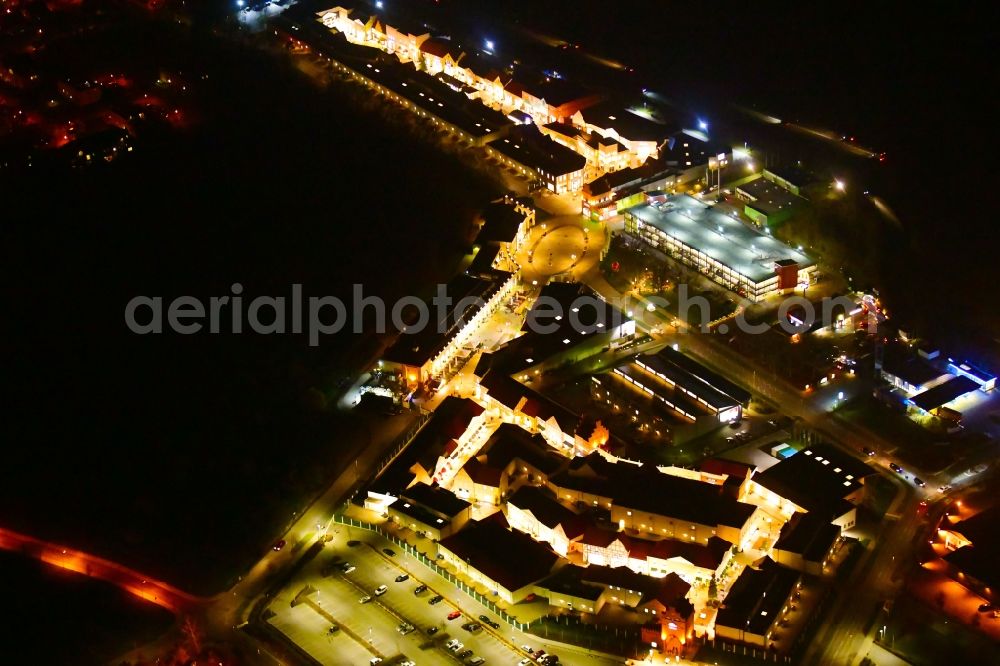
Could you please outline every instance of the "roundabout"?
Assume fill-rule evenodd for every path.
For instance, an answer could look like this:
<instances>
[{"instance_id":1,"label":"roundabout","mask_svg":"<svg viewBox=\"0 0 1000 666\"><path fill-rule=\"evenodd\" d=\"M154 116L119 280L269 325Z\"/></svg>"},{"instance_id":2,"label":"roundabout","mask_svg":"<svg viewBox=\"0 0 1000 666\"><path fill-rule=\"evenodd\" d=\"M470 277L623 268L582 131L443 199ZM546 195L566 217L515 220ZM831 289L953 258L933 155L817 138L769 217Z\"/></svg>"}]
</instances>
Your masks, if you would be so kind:
<instances>
[{"instance_id":1,"label":"roundabout","mask_svg":"<svg viewBox=\"0 0 1000 666\"><path fill-rule=\"evenodd\" d=\"M605 233L603 228L591 224L577 216L566 216L537 225L532 231L527 243L519 254L518 260L526 279L544 279L566 274L575 279L588 270L598 261L605 242Z\"/></svg>"}]
</instances>

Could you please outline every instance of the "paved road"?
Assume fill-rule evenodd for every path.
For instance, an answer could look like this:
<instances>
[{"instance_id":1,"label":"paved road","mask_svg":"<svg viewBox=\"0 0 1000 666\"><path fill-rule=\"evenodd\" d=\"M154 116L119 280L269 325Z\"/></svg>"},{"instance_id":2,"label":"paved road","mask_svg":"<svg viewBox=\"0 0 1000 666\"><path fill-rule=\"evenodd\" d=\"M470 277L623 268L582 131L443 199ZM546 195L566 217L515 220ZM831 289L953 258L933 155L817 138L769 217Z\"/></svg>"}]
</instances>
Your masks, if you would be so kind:
<instances>
[{"instance_id":1,"label":"paved road","mask_svg":"<svg viewBox=\"0 0 1000 666\"><path fill-rule=\"evenodd\" d=\"M913 551L912 545L917 529L916 506L928 493L907 483L902 485L903 496L897 514L902 518L884 523L882 531L854 570L849 580L837 587L851 592L840 595L830 610L803 663L822 665L854 665L864 657L865 636L864 627L884 600L893 596L897 587L896 573ZM783 382L765 379L771 375L752 360L738 354L709 335L663 325L674 320L671 314L662 311L648 312L639 306L635 311L645 314L644 321L637 322L640 328L667 342L680 344L684 350L736 382L751 388L753 392L778 406L786 414L797 417L819 434L854 455L858 455L862 447L870 447L880 452L892 452L896 446L864 428L844 421L809 400L804 400L800 392ZM597 271L587 275L587 284L610 301L622 297ZM866 461L885 468L891 460L882 454ZM925 477L933 487L948 481L928 473Z\"/></svg>"},{"instance_id":2,"label":"paved road","mask_svg":"<svg viewBox=\"0 0 1000 666\"><path fill-rule=\"evenodd\" d=\"M390 558L380 551L389 543L367 531L338 526L333 540L316 559L306 566L269 606L278 615L270 621L323 664L345 664L345 649L350 649L354 659L376 656L391 658L404 655L420 664L452 666L457 662L454 652L445 649L445 643L453 636L490 664L515 664L524 656L517 648L524 643L559 654L563 662L570 665L597 664L621 664L621 660L588 656L514 631L504 624L496 631L488 627L473 634L461 628L462 623L477 620L482 613L498 621L493 614L415 559L400 551ZM371 594L381 584L389 588L384 595L362 605L358 599ZM346 574L328 566L337 561L348 561L357 568ZM305 596L310 601L291 607L291 601L307 587L317 590ZM417 629L404 637L396 629L404 620ZM327 632L332 621L342 626L341 632L331 637ZM348 539L367 540L364 544L353 548L346 546ZM453 610L462 610L463 616L450 622L447 617ZM445 596L445 600L435 605L428 602L436 593ZM431 588L418 596L413 592L422 582ZM410 576L408 580L397 583L394 579L403 572ZM439 629L432 638L425 633L430 626Z\"/></svg>"},{"instance_id":3,"label":"paved road","mask_svg":"<svg viewBox=\"0 0 1000 666\"><path fill-rule=\"evenodd\" d=\"M919 524L915 518L917 501L909 492L900 509L901 519L888 521L873 546L857 564L848 579L837 586L846 592L839 595L828 612L810 647L801 661L802 665L855 665L865 656L870 645L867 625L884 602L895 597L901 583L900 575L913 554L913 544Z\"/></svg>"},{"instance_id":4,"label":"paved road","mask_svg":"<svg viewBox=\"0 0 1000 666\"><path fill-rule=\"evenodd\" d=\"M120 564L71 547L48 542L10 530L0 529L0 548L28 556L54 566L108 582L140 598L176 613L188 612L206 603L206 599L189 594L170 585Z\"/></svg>"}]
</instances>

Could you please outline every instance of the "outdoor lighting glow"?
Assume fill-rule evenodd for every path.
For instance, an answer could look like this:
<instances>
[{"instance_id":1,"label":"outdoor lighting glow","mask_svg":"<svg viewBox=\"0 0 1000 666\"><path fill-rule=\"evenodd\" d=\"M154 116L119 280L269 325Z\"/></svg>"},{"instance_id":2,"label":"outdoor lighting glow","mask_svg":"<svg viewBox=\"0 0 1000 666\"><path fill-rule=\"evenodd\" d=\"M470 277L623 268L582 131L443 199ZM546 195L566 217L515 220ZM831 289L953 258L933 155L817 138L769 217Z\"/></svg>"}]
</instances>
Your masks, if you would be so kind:
<instances>
[{"instance_id":1,"label":"outdoor lighting glow","mask_svg":"<svg viewBox=\"0 0 1000 666\"><path fill-rule=\"evenodd\" d=\"M839 191L843 191L845 190L845 186L844 182L838 179L834 181L834 185L837 190Z\"/></svg>"},{"instance_id":2,"label":"outdoor lighting glow","mask_svg":"<svg viewBox=\"0 0 1000 666\"><path fill-rule=\"evenodd\" d=\"M383 8L383 4L382 0L377 0L376 5L376 7L380 9Z\"/></svg>"},{"instance_id":3,"label":"outdoor lighting glow","mask_svg":"<svg viewBox=\"0 0 1000 666\"><path fill-rule=\"evenodd\" d=\"M485 42L485 46L488 51L492 51L494 48L494 42L490 40L486 40Z\"/></svg>"},{"instance_id":4,"label":"outdoor lighting glow","mask_svg":"<svg viewBox=\"0 0 1000 666\"><path fill-rule=\"evenodd\" d=\"M244 0L237 0L236 5L239 7L243 7L245 3Z\"/></svg>"},{"instance_id":5,"label":"outdoor lighting glow","mask_svg":"<svg viewBox=\"0 0 1000 666\"><path fill-rule=\"evenodd\" d=\"M702 131L706 131L708 128L708 124L706 121L699 119L698 122L698 126Z\"/></svg>"},{"instance_id":6,"label":"outdoor lighting glow","mask_svg":"<svg viewBox=\"0 0 1000 666\"><path fill-rule=\"evenodd\" d=\"M755 167L755 166L754 162L750 161L751 162L747 162L747 167L748 171L754 171Z\"/></svg>"},{"instance_id":7,"label":"outdoor lighting glow","mask_svg":"<svg viewBox=\"0 0 1000 666\"><path fill-rule=\"evenodd\" d=\"M646 307L647 311L652 312L656 309L654 304L652 303L648 303Z\"/></svg>"}]
</instances>

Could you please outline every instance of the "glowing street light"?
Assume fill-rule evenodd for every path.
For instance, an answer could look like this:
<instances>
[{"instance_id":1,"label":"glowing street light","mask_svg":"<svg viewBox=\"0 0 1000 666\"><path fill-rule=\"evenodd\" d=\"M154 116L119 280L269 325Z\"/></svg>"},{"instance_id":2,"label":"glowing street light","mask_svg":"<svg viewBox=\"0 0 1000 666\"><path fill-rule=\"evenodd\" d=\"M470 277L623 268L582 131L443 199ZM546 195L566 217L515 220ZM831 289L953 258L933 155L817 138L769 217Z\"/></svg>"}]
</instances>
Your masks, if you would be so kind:
<instances>
[{"instance_id":1,"label":"glowing street light","mask_svg":"<svg viewBox=\"0 0 1000 666\"><path fill-rule=\"evenodd\" d=\"M382 0L377 0L376 3L376 7L380 9L384 7Z\"/></svg>"},{"instance_id":2,"label":"glowing street light","mask_svg":"<svg viewBox=\"0 0 1000 666\"><path fill-rule=\"evenodd\" d=\"M492 52L494 48L495 44L492 40L486 40L485 42L485 46L487 51Z\"/></svg>"},{"instance_id":3,"label":"glowing street light","mask_svg":"<svg viewBox=\"0 0 1000 666\"><path fill-rule=\"evenodd\" d=\"M698 125L699 129L703 131L707 131L708 127L708 123L706 121L699 119L698 121Z\"/></svg>"},{"instance_id":4,"label":"glowing street light","mask_svg":"<svg viewBox=\"0 0 1000 666\"><path fill-rule=\"evenodd\" d=\"M845 183L841 180L838 179L834 181L834 188L841 192L845 190Z\"/></svg>"}]
</instances>

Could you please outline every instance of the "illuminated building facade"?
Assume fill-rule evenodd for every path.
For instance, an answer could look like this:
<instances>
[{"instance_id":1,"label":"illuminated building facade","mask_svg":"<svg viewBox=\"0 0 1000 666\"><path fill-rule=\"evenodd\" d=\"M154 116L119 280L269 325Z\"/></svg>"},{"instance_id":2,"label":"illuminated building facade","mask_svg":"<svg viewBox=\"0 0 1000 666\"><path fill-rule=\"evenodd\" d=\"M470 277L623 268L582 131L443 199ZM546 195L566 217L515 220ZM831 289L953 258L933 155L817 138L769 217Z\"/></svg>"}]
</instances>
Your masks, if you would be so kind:
<instances>
[{"instance_id":1,"label":"illuminated building facade","mask_svg":"<svg viewBox=\"0 0 1000 666\"><path fill-rule=\"evenodd\" d=\"M693 268L722 286L756 303L773 294L786 293L801 285L809 285L816 265L808 256L789 247L767 234L761 233L689 196L681 195L668 198L664 204L643 204L624 211L626 232L681 263Z\"/></svg>"}]
</instances>

